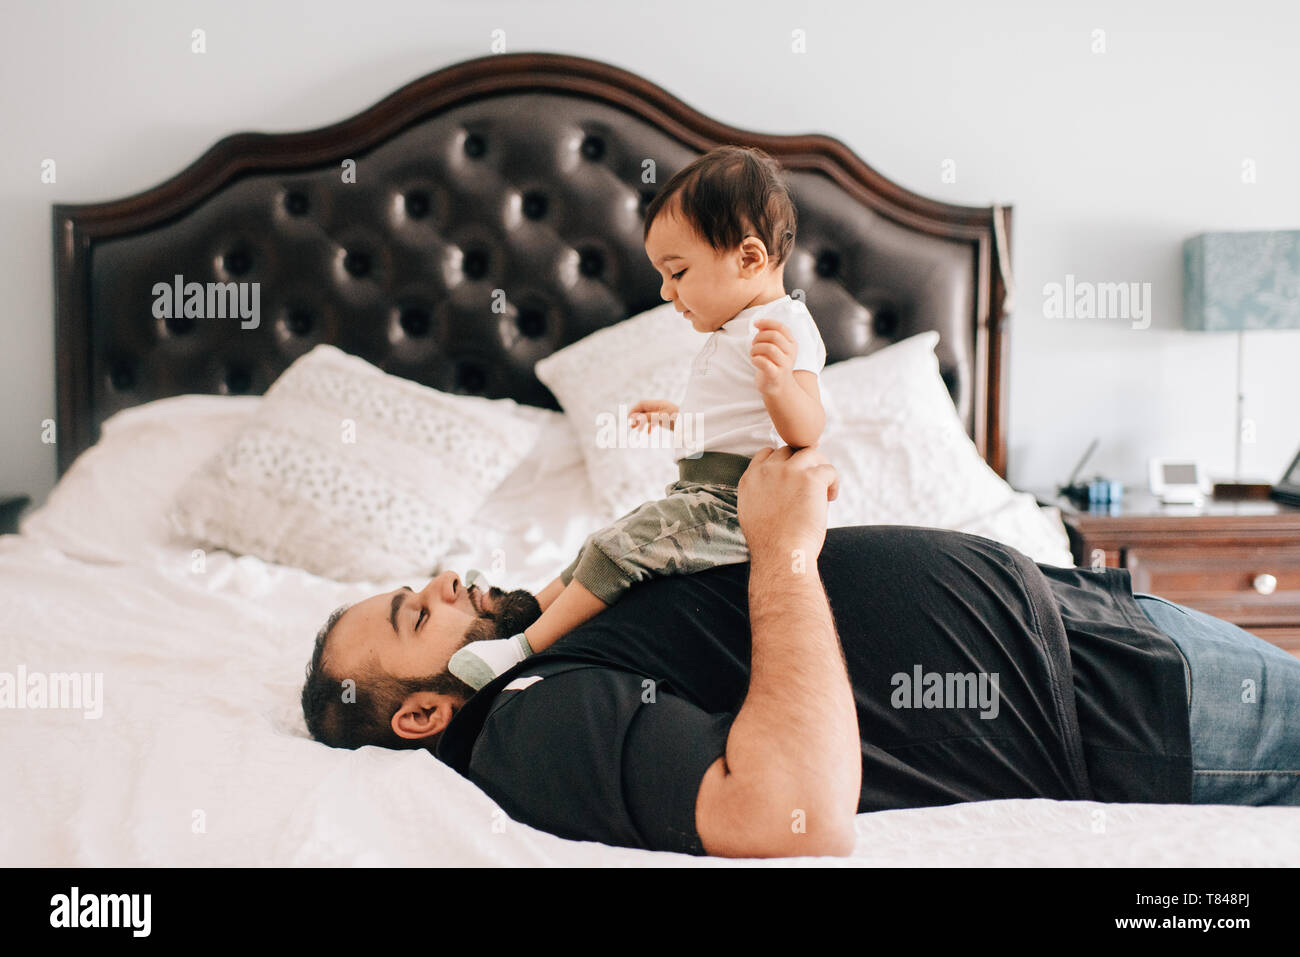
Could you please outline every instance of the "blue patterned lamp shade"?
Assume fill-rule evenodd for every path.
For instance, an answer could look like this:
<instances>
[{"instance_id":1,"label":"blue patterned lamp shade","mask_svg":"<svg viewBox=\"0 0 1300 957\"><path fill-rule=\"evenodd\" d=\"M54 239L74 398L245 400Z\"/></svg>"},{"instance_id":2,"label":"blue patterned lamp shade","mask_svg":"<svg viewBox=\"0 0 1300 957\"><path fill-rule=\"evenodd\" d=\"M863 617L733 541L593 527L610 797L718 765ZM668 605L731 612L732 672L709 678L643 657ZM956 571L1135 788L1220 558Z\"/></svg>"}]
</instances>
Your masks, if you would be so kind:
<instances>
[{"instance_id":1,"label":"blue patterned lamp shade","mask_svg":"<svg viewBox=\"0 0 1300 957\"><path fill-rule=\"evenodd\" d=\"M1300 328L1300 230L1205 233L1184 242L1184 301L1183 324L1188 330L1211 331L1229 331Z\"/></svg>"}]
</instances>

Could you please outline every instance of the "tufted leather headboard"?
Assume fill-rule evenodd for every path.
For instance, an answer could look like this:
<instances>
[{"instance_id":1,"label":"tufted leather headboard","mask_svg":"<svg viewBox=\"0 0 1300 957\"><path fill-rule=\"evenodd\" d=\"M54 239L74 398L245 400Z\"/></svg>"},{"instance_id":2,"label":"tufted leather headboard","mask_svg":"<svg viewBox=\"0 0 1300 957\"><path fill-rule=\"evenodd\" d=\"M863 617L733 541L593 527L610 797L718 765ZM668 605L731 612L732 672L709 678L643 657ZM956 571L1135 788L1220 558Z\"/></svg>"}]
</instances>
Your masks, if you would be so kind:
<instances>
[{"instance_id":1,"label":"tufted leather headboard","mask_svg":"<svg viewBox=\"0 0 1300 957\"><path fill-rule=\"evenodd\" d=\"M102 204L54 206L59 473L96 439L103 420L124 407L183 392L261 394L292 361L318 343L331 343L395 374L438 388L559 408L533 371L535 361L598 329L659 304L660 278L643 253L641 212L658 187L699 154L725 142L763 148L785 167L799 217L797 242L785 271L787 290L802 289L833 362L868 353L924 330L938 329L940 366L960 415L984 458L1005 476L1003 291L994 239L994 209L950 205L921 197L885 179L834 138L818 135L777 136L740 130L709 119L635 74L588 59L541 52L476 58L424 76L347 121L305 133L230 135L173 178L138 195ZM156 284L173 284L179 274L185 283L258 283L260 324L228 318L155 318Z\"/></svg>"}]
</instances>

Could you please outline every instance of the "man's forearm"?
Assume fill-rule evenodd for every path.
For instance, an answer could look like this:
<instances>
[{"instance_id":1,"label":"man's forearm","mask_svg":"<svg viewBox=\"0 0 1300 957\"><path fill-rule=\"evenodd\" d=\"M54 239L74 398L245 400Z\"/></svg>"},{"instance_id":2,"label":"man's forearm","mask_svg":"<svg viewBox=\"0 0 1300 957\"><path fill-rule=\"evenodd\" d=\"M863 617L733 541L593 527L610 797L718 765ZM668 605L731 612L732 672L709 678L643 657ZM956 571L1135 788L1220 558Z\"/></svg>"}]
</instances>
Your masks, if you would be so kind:
<instances>
[{"instance_id":1,"label":"man's forearm","mask_svg":"<svg viewBox=\"0 0 1300 957\"><path fill-rule=\"evenodd\" d=\"M755 798L752 810L765 816L763 828L783 829L793 837L788 845L798 853L801 832L842 844L846 823L850 830L861 792L861 748L855 706L841 648L818 572L815 553L806 557L802 571L795 568L797 557L784 548L751 553L749 587L752 663L748 694L730 730L725 757L729 774L750 782Z\"/></svg>"}]
</instances>

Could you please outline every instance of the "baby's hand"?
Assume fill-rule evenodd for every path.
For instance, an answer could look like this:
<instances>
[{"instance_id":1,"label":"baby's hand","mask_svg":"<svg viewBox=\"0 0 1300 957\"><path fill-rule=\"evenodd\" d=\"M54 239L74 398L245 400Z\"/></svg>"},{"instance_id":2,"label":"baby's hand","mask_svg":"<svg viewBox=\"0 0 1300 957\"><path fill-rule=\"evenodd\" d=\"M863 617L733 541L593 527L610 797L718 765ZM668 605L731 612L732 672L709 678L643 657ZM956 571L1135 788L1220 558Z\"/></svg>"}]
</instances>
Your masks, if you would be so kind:
<instances>
[{"instance_id":1,"label":"baby's hand","mask_svg":"<svg viewBox=\"0 0 1300 957\"><path fill-rule=\"evenodd\" d=\"M656 426L662 426L673 430L679 407L675 404L666 400L642 400L635 404L629 412L629 427L640 430L647 430Z\"/></svg>"},{"instance_id":2,"label":"baby's hand","mask_svg":"<svg viewBox=\"0 0 1300 957\"><path fill-rule=\"evenodd\" d=\"M752 340L751 349L751 360L756 369L755 384L760 393L767 394L781 391L793 382L793 367L798 351L797 345L788 327L778 320L762 318L754 321L754 327L759 330Z\"/></svg>"}]
</instances>

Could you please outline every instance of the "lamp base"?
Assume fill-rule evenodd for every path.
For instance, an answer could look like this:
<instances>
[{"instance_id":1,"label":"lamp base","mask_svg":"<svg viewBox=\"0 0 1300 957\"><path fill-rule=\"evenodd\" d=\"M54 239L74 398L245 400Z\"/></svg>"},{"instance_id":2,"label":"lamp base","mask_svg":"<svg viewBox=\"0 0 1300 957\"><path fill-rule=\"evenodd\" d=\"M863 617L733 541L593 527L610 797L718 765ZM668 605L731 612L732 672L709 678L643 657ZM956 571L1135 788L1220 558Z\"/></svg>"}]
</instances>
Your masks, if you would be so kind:
<instances>
[{"instance_id":1,"label":"lamp base","mask_svg":"<svg viewBox=\"0 0 1300 957\"><path fill-rule=\"evenodd\" d=\"M1212 493L1214 499L1221 501L1268 500L1272 489L1272 484L1267 482L1253 481L1241 482L1230 481L1214 483Z\"/></svg>"}]
</instances>

